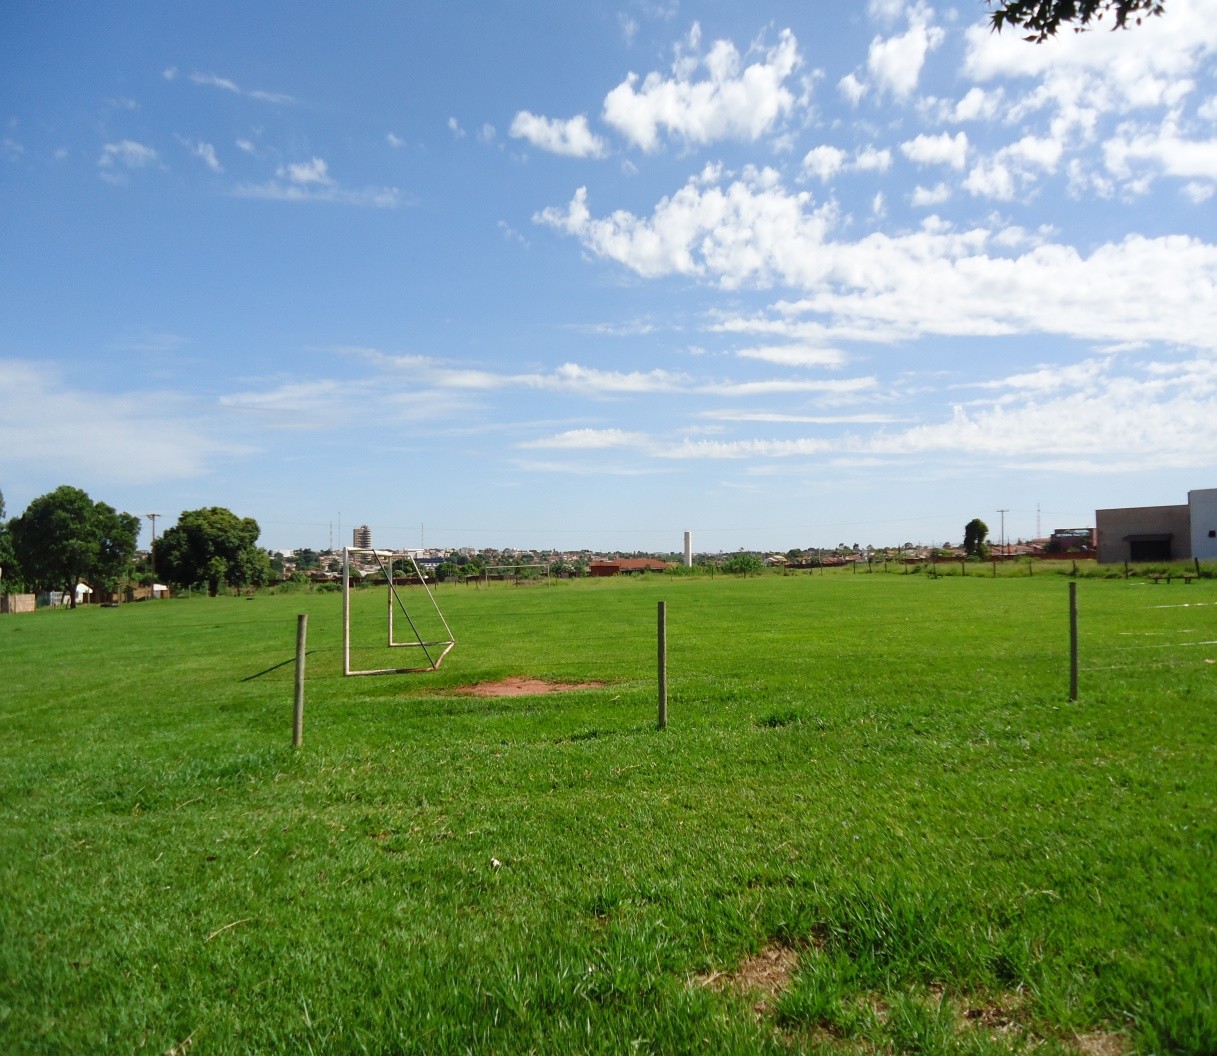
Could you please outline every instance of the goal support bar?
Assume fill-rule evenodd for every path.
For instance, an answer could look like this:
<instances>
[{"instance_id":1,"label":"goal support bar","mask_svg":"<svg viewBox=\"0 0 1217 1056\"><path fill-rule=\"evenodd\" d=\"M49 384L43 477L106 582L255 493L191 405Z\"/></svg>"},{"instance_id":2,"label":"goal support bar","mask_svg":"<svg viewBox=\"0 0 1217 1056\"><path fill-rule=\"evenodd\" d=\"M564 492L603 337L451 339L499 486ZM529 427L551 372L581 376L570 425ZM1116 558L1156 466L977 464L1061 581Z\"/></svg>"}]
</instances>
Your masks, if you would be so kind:
<instances>
[{"instance_id":1,"label":"goal support bar","mask_svg":"<svg viewBox=\"0 0 1217 1056\"><path fill-rule=\"evenodd\" d=\"M415 551L397 551L343 547L343 676L353 676L414 673L438 669L444 658L456 643L449 626L417 563ZM388 668L353 669L351 665L351 616L350 595L351 555L373 556L387 583L387 647L392 648L419 648L426 658L426 666ZM402 562L404 572L407 561L422 587L444 631L444 637L426 641L408 611L394 581L394 570L397 563ZM396 640L394 617L395 608L399 609L412 633L412 640Z\"/></svg>"}]
</instances>

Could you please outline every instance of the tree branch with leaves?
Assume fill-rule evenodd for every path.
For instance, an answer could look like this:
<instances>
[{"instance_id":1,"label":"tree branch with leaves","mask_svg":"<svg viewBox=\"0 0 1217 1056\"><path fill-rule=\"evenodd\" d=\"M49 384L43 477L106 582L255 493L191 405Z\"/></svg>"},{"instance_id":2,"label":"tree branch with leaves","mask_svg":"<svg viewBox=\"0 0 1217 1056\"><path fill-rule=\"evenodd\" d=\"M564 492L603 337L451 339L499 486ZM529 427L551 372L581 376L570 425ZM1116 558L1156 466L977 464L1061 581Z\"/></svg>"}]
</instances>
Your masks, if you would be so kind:
<instances>
[{"instance_id":1,"label":"tree branch with leaves","mask_svg":"<svg viewBox=\"0 0 1217 1056\"><path fill-rule=\"evenodd\" d=\"M1006 0L990 14L990 24L995 31L1000 32L1008 26L1028 31L1026 40L1039 43L1055 35L1063 25L1071 25L1075 32L1082 32L1101 22L1106 14L1110 14L1112 29L1125 29L1131 25L1140 25L1144 17L1156 17L1163 13L1166 0Z\"/></svg>"}]
</instances>

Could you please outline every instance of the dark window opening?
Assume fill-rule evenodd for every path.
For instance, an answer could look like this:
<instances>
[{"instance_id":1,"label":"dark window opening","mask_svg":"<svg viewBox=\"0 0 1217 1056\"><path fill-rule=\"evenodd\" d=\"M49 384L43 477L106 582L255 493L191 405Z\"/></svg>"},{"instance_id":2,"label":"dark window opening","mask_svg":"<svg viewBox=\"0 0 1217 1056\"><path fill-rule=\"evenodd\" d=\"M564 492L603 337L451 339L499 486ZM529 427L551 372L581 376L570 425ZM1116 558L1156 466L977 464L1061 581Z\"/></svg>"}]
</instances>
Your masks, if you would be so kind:
<instances>
[{"instance_id":1,"label":"dark window opening","mask_svg":"<svg viewBox=\"0 0 1217 1056\"><path fill-rule=\"evenodd\" d=\"M1160 562L1172 560L1171 542L1169 538L1129 539L1130 555L1130 560L1134 562Z\"/></svg>"}]
</instances>

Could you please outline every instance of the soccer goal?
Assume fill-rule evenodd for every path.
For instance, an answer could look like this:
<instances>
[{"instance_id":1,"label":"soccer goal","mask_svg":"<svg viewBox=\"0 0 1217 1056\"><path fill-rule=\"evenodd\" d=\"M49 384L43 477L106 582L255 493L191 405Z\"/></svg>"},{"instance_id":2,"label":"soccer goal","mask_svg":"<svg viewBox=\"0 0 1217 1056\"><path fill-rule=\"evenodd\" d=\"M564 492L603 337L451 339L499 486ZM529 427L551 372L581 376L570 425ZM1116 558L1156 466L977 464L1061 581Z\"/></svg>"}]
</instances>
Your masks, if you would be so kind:
<instances>
[{"instance_id":1,"label":"soccer goal","mask_svg":"<svg viewBox=\"0 0 1217 1056\"><path fill-rule=\"evenodd\" d=\"M416 560L417 551L392 551L346 547L343 552L343 659L345 676L413 673L438 669L444 658L455 644L455 639ZM427 660L426 666L354 669L351 662L352 626L350 587L353 557L360 561L359 573L363 575L365 565L372 565L372 574L378 571L384 578L387 589L386 647L420 649ZM398 568L404 577L416 577L435 615L421 614L418 619L410 614L398 589L397 576ZM398 641L395 625L395 612L399 612L409 627L411 637Z\"/></svg>"}]
</instances>

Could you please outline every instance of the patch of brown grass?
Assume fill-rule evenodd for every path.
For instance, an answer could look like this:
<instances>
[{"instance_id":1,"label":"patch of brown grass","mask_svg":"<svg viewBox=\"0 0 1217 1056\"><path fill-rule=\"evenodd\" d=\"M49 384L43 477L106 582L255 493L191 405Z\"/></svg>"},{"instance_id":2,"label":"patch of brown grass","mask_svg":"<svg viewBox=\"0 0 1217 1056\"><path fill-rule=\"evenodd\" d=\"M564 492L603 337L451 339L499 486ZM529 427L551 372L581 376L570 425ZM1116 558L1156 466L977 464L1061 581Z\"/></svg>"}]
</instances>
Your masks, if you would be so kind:
<instances>
[{"instance_id":1,"label":"patch of brown grass","mask_svg":"<svg viewBox=\"0 0 1217 1056\"><path fill-rule=\"evenodd\" d=\"M526 676L513 676L494 682L490 682L455 688L452 692L464 695L487 697L506 697L547 694L602 687L606 683L595 681L576 683L547 682L543 680Z\"/></svg>"},{"instance_id":2,"label":"patch of brown grass","mask_svg":"<svg viewBox=\"0 0 1217 1056\"><path fill-rule=\"evenodd\" d=\"M754 997L753 1009L759 1018L766 1014L774 999L788 988L798 965L799 955L797 950L789 946L775 943L764 948L754 955L744 959L736 969L728 972L713 971L695 978L694 984L718 990L731 990L737 993Z\"/></svg>"},{"instance_id":3,"label":"patch of brown grass","mask_svg":"<svg viewBox=\"0 0 1217 1056\"><path fill-rule=\"evenodd\" d=\"M1025 1004L1025 995L1019 991L1010 991L987 997L983 1000L963 996L957 1000L956 1004L960 1021L964 1026L999 1035L1009 1035L1021 1032L1025 1029L1019 1018Z\"/></svg>"},{"instance_id":4,"label":"patch of brown grass","mask_svg":"<svg viewBox=\"0 0 1217 1056\"><path fill-rule=\"evenodd\" d=\"M1080 1056L1125 1056L1132 1051L1131 1041L1124 1035L1113 1032L1095 1032L1082 1035L1075 1035L1073 1039L1073 1047Z\"/></svg>"}]
</instances>

